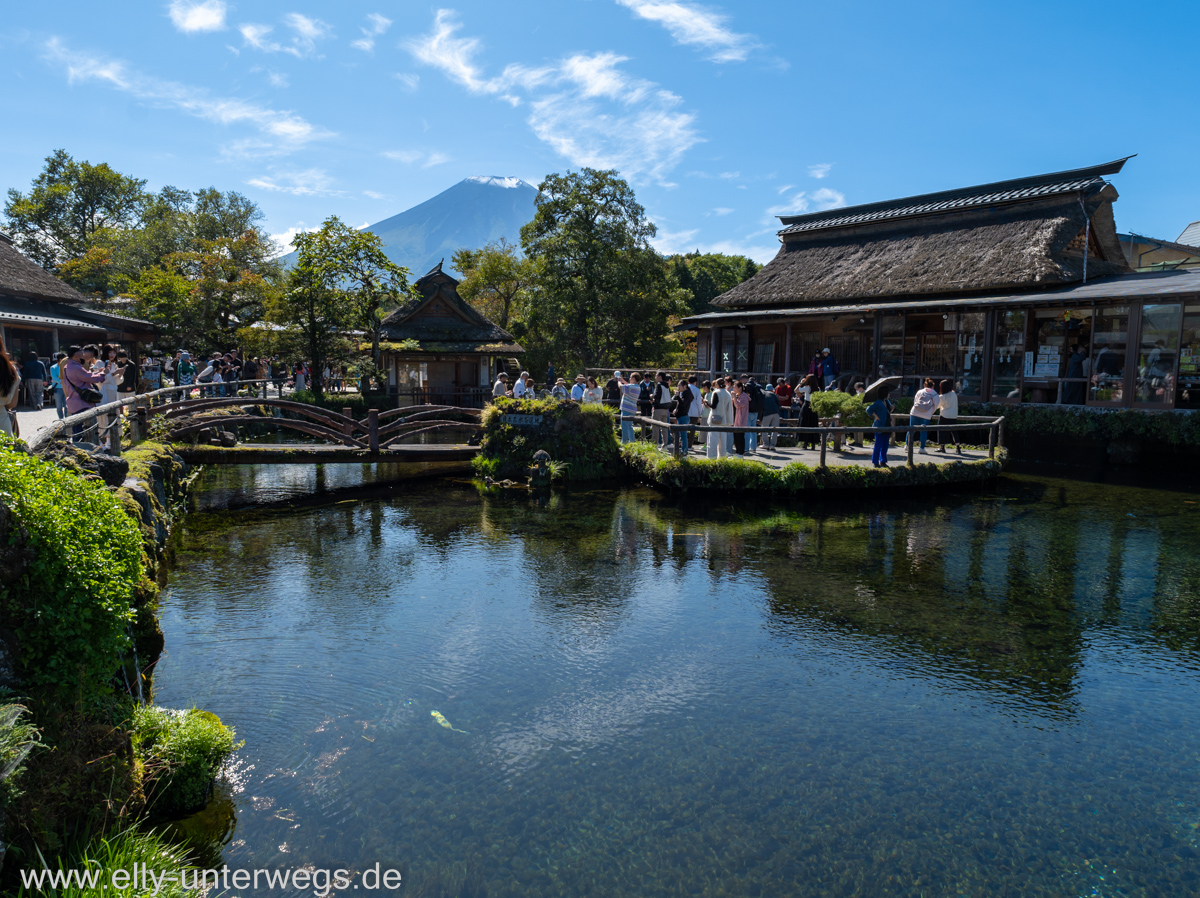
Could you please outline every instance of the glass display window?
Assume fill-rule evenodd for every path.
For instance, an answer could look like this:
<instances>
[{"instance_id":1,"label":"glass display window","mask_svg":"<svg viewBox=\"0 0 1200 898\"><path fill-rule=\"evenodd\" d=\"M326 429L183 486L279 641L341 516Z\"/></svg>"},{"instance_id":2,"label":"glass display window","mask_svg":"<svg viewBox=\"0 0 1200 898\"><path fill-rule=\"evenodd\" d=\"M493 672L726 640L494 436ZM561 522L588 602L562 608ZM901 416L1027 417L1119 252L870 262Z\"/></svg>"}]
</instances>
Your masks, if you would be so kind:
<instances>
[{"instance_id":1,"label":"glass display window","mask_svg":"<svg viewBox=\"0 0 1200 898\"><path fill-rule=\"evenodd\" d=\"M985 345L986 314L982 312L960 314L960 323L957 336L956 359L957 391L965 397L982 397L983 381L983 356Z\"/></svg>"},{"instance_id":2,"label":"glass display window","mask_svg":"<svg viewBox=\"0 0 1200 898\"><path fill-rule=\"evenodd\" d=\"M1025 347L1027 314L1025 310L996 312L995 337L992 353L992 383L991 394L993 399L1004 401L1020 401L1023 374L1026 364Z\"/></svg>"},{"instance_id":3,"label":"glass display window","mask_svg":"<svg viewBox=\"0 0 1200 898\"><path fill-rule=\"evenodd\" d=\"M1129 307L1125 306L1099 307L1095 313L1090 364L1088 404L1117 405L1126 402L1125 387L1128 344L1129 318Z\"/></svg>"},{"instance_id":4,"label":"glass display window","mask_svg":"<svg viewBox=\"0 0 1200 898\"><path fill-rule=\"evenodd\" d=\"M1179 353L1175 407L1180 408L1200 409L1200 303L1189 303L1184 306L1182 318L1182 330Z\"/></svg>"},{"instance_id":5,"label":"glass display window","mask_svg":"<svg viewBox=\"0 0 1200 898\"><path fill-rule=\"evenodd\" d=\"M1146 303L1142 309L1134 399L1136 403L1156 407L1172 407L1175 395L1176 368L1179 358L1182 305L1178 303Z\"/></svg>"}]
</instances>

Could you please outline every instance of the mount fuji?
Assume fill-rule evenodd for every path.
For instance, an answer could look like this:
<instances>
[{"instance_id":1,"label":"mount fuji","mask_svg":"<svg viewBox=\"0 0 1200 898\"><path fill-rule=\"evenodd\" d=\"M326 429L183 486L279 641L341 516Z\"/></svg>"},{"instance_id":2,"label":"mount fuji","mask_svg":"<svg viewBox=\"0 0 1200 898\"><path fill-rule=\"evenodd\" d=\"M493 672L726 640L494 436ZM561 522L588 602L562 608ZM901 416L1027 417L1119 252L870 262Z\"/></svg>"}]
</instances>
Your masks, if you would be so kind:
<instances>
[{"instance_id":1,"label":"mount fuji","mask_svg":"<svg viewBox=\"0 0 1200 898\"><path fill-rule=\"evenodd\" d=\"M504 238L510 243L519 244L521 227L534 217L537 188L517 177L468 177L433 197L405 211L366 227L382 239L388 258L408 268L410 282L422 276L444 258L447 270L454 252L461 248L475 249ZM289 265L296 256L293 252L283 259Z\"/></svg>"}]
</instances>

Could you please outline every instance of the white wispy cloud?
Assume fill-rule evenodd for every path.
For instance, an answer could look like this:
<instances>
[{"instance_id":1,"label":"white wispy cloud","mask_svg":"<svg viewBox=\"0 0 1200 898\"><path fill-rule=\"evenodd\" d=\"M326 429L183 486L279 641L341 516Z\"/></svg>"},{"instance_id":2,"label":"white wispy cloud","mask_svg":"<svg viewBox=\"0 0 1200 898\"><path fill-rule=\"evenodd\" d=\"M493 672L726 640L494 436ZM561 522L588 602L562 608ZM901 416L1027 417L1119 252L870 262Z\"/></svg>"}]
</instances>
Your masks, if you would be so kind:
<instances>
[{"instance_id":1,"label":"white wispy cloud","mask_svg":"<svg viewBox=\"0 0 1200 898\"><path fill-rule=\"evenodd\" d=\"M432 31L404 44L417 60L438 69L472 93L494 96L516 106L528 101L531 112L526 121L538 137L576 165L618 169L630 177L648 176L661 182L686 151L701 140L694 128L695 115L681 110L682 98L654 83L628 74L620 68L628 59L613 53L576 54L550 66L532 67L511 63L497 77L488 77L475 59L482 45L477 38L459 36L461 26L453 10L443 9L437 11Z\"/></svg>"},{"instance_id":2,"label":"white wispy cloud","mask_svg":"<svg viewBox=\"0 0 1200 898\"><path fill-rule=\"evenodd\" d=\"M412 149L383 151L382 155L386 158L409 165L420 162L422 168L429 168L450 161L450 157L443 152Z\"/></svg>"},{"instance_id":3,"label":"white wispy cloud","mask_svg":"<svg viewBox=\"0 0 1200 898\"><path fill-rule=\"evenodd\" d=\"M406 92L412 93L417 90L419 83L419 75L412 73L394 73L393 78L398 81Z\"/></svg>"},{"instance_id":4,"label":"white wispy cloud","mask_svg":"<svg viewBox=\"0 0 1200 898\"><path fill-rule=\"evenodd\" d=\"M728 215L735 211L733 208L725 207L717 207L712 210L713 214L719 216L723 216Z\"/></svg>"},{"instance_id":5,"label":"white wispy cloud","mask_svg":"<svg viewBox=\"0 0 1200 898\"><path fill-rule=\"evenodd\" d=\"M828 175L832 167L831 163L822 163L808 166L808 174L812 177L818 179L823 179Z\"/></svg>"},{"instance_id":6,"label":"white wispy cloud","mask_svg":"<svg viewBox=\"0 0 1200 898\"><path fill-rule=\"evenodd\" d=\"M688 252L696 248L693 239L699 232L698 228L679 231L671 231L659 229L655 237L650 239L651 244L661 253L665 255L671 255Z\"/></svg>"},{"instance_id":7,"label":"white wispy cloud","mask_svg":"<svg viewBox=\"0 0 1200 898\"><path fill-rule=\"evenodd\" d=\"M286 74L272 71L268 71L267 75L269 83L273 86L279 88L287 88L290 83Z\"/></svg>"},{"instance_id":8,"label":"white wispy cloud","mask_svg":"<svg viewBox=\"0 0 1200 898\"><path fill-rule=\"evenodd\" d=\"M351 46L365 52L373 52L376 38L385 33L392 24L391 20L378 13L371 13L366 16L369 23L368 27L359 27L364 37L352 42Z\"/></svg>"},{"instance_id":9,"label":"white wispy cloud","mask_svg":"<svg viewBox=\"0 0 1200 898\"><path fill-rule=\"evenodd\" d=\"M616 0L619 4L630 9L639 17L662 25L678 43L699 47L707 51L711 60L718 62L744 61L758 45L753 36L733 32L726 24L728 17L695 4L678 0Z\"/></svg>"},{"instance_id":10,"label":"white wispy cloud","mask_svg":"<svg viewBox=\"0 0 1200 898\"><path fill-rule=\"evenodd\" d=\"M57 37L45 43L45 59L65 69L70 84L90 82L100 83L162 108L171 108L203 120L226 126L248 125L264 135L260 139L242 142L242 149L251 155L290 152L313 141L334 136L331 132L314 125L299 115L237 98L212 96L207 90L171 81L161 80L133 70L124 62L70 49Z\"/></svg>"},{"instance_id":11,"label":"white wispy cloud","mask_svg":"<svg viewBox=\"0 0 1200 898\"><path fill-rule=\"evenodd\" d=\"M777 191L779 195L782 195L793 189L794 189L795 185L788 184L790 185L785 185L778 188Z\"/></svg>"},{"instance_id":12,"label":"white wispy cloud","mask_svg":"<svg viewBox=\"0 0 1200 898\"><path fill-rule=\"evenodd\" d=\"M299 234L313 232L317 228L306 226L304 222L299 222L296 226L290 227L282 232L270 235L270 239L275 245L277 249L276 256L288 254L294 250L294 239Z\"/></svg>"},{"instance_id":13,"label":"white wispy cloud","mask_svg":"<svg viewBox=\"0 0 1200 898\"><path fill-rule=\"evenodd\" d=\"M246 45L263 52L272 53L280 52L303 58L316 55L317 41L332 35L332 29L326 22L297 13L290 13L284 16L285 26L292 32L290 40L286 43L281 43L271 38L274 28L269 25L250 23L240 25L239 29Z\"/></svg>"},{"instance_id":14,"label":"white wispy cloud","mask_svg":"<svg viewBox=\"0 0 1200 898\"><path fill-rule=\"evenodd\" d=\"M221 0L200 0L194 3L187 0L172 0L168 8L169 17L176 28L184 33L209 32L223 30L226 26L227 5Z\"/></svg>"},{"instance_id":15,"label":"white wispy cloud","mask_svg":"<svg viewBox=\"0 0 1200 898\"><path fill-rule=\"evenodd\" d=\"M334 181L324 169L312 168L301 171L289 171L251 179L246 183L258 188L275 192L282 192L298 196L336 195L340 192L333 189Z\"/></svg>"},{"instance_id":16,"label":"white wispy cloud","mask_svg":"<svg viewBox=\"0 0 1200 898\"><path fill-rule=\"evenodd\" d=\"M382 200L387 198L387 195L382 193L370 190L363 190L363 195L375 200Z\"/></svg>"},{"instance_id":17,"label":"white wispy cloud","mask_svg":"<svg viewBox=\"0 0 1200 898\"><path fill-rule=\"evenodd\" d=\"M821 188L811 194L801 191L795 194L789 203L772 207L767 210L768 221L779 216L803 214L807 212L817 212L846 206L845 196L841 192L828 188Z\"/></svg>"}]
</instances>

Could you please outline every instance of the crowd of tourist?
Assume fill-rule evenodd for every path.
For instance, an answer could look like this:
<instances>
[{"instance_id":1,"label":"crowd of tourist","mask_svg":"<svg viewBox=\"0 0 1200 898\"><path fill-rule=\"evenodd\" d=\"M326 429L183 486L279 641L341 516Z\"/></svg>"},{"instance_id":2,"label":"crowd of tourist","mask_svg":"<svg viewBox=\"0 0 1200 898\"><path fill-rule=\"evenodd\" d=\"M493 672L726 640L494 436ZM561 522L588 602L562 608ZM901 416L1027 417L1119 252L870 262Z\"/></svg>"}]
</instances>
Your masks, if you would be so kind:
<instances>
[{"instance_id":1,"label":"crowd of tourist","mask_svg":"<svg viewBox=\"0 0 1200 898\"><path fill-rule=\"evenodd\" d=\"M799 428L817 428L821 424L814 405L815 394L835 388L841 373L837 361L828 348L814 356L807 374L778 377L760 384L754 375L721 375L709 381L696 374L681 376L675 385L667 372L614 372L602 387L594 376L578 374L570 385L550 367L545 383L540 388L528 371L522 371L511 384L509 374L500 371L493 386L493 397L571 399L581 404L602 403L618 408L622 443L639 439L635 417L660 422L643 428L640 435L665 451L672 451L677 438L681 454L689 453L694 438L708 458L753 455L778 449L779 431L760 433L749 428L778 428L793 420ZM928 430L936 414L940 424L954 424L958 416L958 398L952 381L927 379L914 396L906 440L919 440L919 454L927 454ZM864 404L873 429L890 427L895 405L884 396ZM872 462L878 467L887 465L887 448L892 442L892 433L876 432ZM732 432L692 432L667 427L671 425L732 426ZM941 430L938 451L945 453L950 442L961 455L962 451L956 432ZM821 438L816 432L799 433L799 445L806 449L815 449ZM851 433L852 445L864 447L865 432ZM861 397L866 391L866 384L857 381L851 388Z\"/></svg>"}]
</instances>

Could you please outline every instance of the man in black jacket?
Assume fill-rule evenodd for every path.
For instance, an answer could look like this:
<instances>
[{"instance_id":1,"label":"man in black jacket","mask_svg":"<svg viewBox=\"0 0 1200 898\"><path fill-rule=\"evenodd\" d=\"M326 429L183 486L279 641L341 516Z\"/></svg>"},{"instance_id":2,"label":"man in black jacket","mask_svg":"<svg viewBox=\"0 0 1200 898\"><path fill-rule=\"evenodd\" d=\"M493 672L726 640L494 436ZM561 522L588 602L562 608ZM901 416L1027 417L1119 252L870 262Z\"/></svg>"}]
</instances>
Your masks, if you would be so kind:
<instances>
[{"instance_id":1,"label":"man in black jacket","mask_svg":"<svg viewBox=\"0 0 1200 898\"><path fill-rule=\"evenodd\" d=\"M668 375L660 371L657 375L652 395L652 419L668 425L672 399L669 385L670 381ZM654 429L654 443L661 448L666 448L669 443L669 431L664 427L656 427Z\"/></svg>"}]
</instances>

